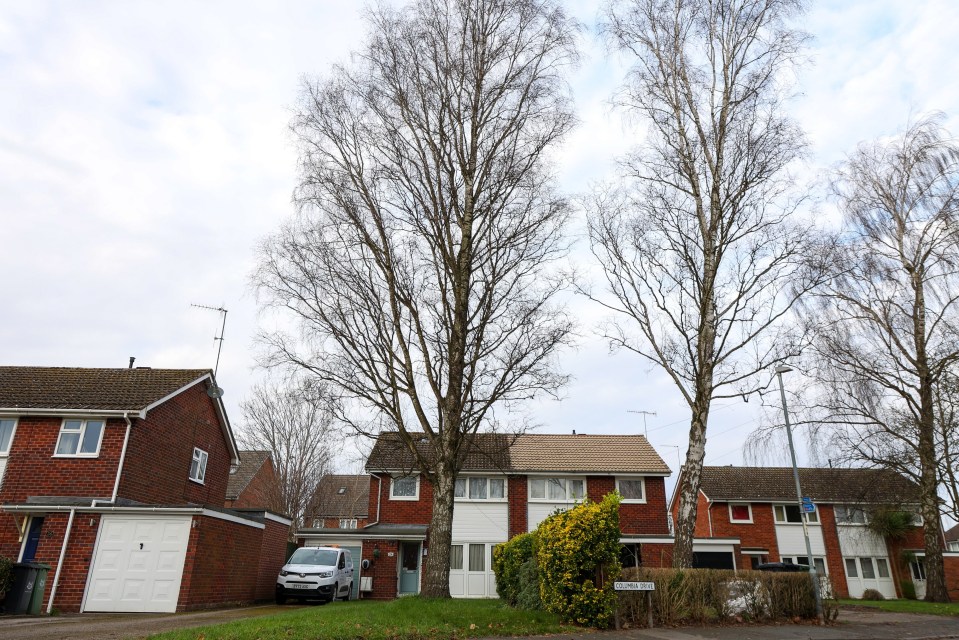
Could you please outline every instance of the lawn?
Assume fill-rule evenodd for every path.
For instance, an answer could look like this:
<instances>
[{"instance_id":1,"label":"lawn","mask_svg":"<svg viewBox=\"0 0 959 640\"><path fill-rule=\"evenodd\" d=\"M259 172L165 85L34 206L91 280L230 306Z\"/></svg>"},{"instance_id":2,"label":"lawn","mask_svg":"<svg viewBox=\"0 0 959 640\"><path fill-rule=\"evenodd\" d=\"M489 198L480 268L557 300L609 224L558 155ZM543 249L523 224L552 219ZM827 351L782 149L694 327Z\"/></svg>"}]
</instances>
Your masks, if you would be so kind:
<instances>
[{"instance_id":1,"label":"lawn","mask_svg":"<svg viewBox=\"0 0 959 640\"><path fill-rule=\"evenodd\" d=\"M437 640L491 636L519 636L558 633L572 628L559 624L557 616L541 611L526 611L509 608L499 600L429 600L416 597L408 597L386 602L370 601L335 602L328 605L295 609L288 612L217 625L184 630L151 636L158 640L268 640L273 639L294 640L298 639L333 640Z\"/></svg>"},{"instance_id":2,"label":"lawn","mask_svg":"<svg viewBox=\"0 0 959 640\"><path fill-rule=\"evenodd\" d=\"M949 616L959 616L959 603L929 603L924 601L903 599L897 600L871 601L849 599L840 601L840 605L850 605L876 608L891 612L925 614L929 614Z\"/></svg>"}]
</instances>

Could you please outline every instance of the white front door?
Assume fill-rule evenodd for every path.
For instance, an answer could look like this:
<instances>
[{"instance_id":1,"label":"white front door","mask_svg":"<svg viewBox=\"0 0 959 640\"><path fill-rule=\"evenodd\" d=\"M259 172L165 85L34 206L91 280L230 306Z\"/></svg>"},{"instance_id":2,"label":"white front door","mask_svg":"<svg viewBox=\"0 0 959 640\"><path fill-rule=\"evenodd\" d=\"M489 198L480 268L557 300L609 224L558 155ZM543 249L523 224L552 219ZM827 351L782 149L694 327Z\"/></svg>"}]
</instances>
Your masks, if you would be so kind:
<instances>
[{"instance_id":1,"label":"white front door","mask_svg":"<svg viewBox=\"0 0 959 640\"><path fill-rule=\"evenodd\" d=\"M860 598L866 589L873 589L879 591L885 598L896 598L896 593L890 570L888 558L882 557L864 557L852 558L846 557L844 561L848 589L850 598Z\"/></svg>"},{"instance_id":2,"label":"white front door","mask_svg":"<svg viewBox=\"0 0 959 640\"><path fill-rule=\"evenodd\" d=\"M910 563L910 570L915 588L917 600L922 600L925 598L926 588L926 573L924 563L924 556L917 556L915 560Z\"/></svg>"},{"instance_id":3,"label":"white front door","mask_svg":"<svg viewBox=\"0 0 959 640\"><path fill-rule=\"evenodd\" d=\"M450 589L452 597L473 598L497 598L495 576L492 569L492 550L499 543L454 543L451 548Z\"/></svg>"},{"instance_id":4,"label":"white front door","mask_svg":"<svg viewBox=\"0 0 959 640\"><path fill-rule=\"evenodd\" d=\"M83 610L107 612L175 612L177 604L192 520L190 516L103 515L101 521L99 535L90 571Z\"/></svg>"}]
</instances>

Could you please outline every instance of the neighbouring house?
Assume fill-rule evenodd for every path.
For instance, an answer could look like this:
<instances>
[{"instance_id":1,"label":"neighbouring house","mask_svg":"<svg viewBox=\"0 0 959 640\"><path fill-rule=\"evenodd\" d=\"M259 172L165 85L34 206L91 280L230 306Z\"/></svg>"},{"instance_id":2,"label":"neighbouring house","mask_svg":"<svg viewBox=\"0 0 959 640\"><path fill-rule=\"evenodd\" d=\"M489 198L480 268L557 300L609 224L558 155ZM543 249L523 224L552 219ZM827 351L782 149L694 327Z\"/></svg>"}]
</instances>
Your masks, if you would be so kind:
<instances>
[{"instance_id":1,"label":"neighbouring house","mask_svg":"<svg viewBox=\"0 0 959 640\"><path fill-rule=\"evenodd\" d=\"M828 575L837 597L861 597L865 589L874 589L891 598L903 596L901 582L912 581L920 598L924 594L925 577L922 522L917 514L913 526L899 539L886 538L874 532L869 523L886 509L918 513L918 485L892 470L855 468L800 468L799 473L803 495L813 499L814 511L803 514L798 504L792 468L724 467L703 467L695 534L697 538L735 540L733 551L708 559L708 566L724 568L752 568L765 562L810 563L806 549L802 523L806 520L814 562L818 573ZM959 588L959 554L946 554L947 576L952 588ZM678 496L674 494L669 507L674 518L678 510Z\"/></svg>"},{"instance_id":2,"label":"neighbouring house","mask_svg":"<svg viewBox=\"0 0 959 640\"><path fill-rule=\"evenodd\" d=\"M465 459L455 490L449 589L454 597L480 598L497 597L491 559L493 547L520 533L531 531L552 512L570 507L586 498L597 501L617 489L624 497L620 512L624 562L629 565L664 566L670 562L672 544L666 507L665 480L671 470L643 436L621 435L477 434ZM351 549L355 558L362 558L357 583L364 597L386 599L419 592L425 557L428 553L433 488L428 479L414 471L412 455L394 431L380 434L368 458L368 524L356 530L325 526L299 530L299 544L338 544ZM426 438L418 438L421 455L431 456Z\"/></svg>"},{"instance_id":3,"label":"neighbouring house","mask_svg":"<svg viewBox=\"0 0 959 640\"><path fill-rule=\"evenodd\" d=\"M948 551L955 551L959 552L959 523L951 528L945 533L945 538Z\"/></svg>"},{"instance_id":4,"label":"neighbouring house","mask_svg":"<svg viewBox=\"0 0 959 640\"><path fill-rule=\"evenodd\" d=\"M271 599L277 573L284 561L290 520L264 509L232 510L224 508L231 467L242 463L220 395L210 370L0 367L0 554L21 561L37 561L51 566L42 601L47 611L169 612Z\"/></svg>"},{"instance_id":5,"label":"neighbouring house","mask_svg":"<svg viewBox=\"0 0 959 640\"><path fill-rule=\"evenodd\" d=\"M355 529L367 527L368 521L370 484L370 476L366 474L358 475L343 475L327 474L319 480L304 521L314 528L339 529Z\"/></svg>"},{"instance_id":6,"label":"neighbouring house","mask_svg":"<svg viewBox=\"0 0 959 640\"><path fill-rule=\"evenodd\" d=\"M279 512L285 511L279 503L280 491L270 451L239 451L240 463L231 467L224 505L228 508L258 508L269 507Z\"/></svg>"}]
</instances>

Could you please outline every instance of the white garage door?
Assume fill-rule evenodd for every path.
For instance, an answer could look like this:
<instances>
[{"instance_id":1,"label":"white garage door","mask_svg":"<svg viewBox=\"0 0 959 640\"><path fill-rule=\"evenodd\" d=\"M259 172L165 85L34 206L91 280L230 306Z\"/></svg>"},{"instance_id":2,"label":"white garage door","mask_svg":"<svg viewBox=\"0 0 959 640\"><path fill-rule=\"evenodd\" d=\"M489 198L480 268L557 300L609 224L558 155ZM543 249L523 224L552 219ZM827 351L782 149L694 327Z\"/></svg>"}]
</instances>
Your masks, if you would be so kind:
<instances>
[{"instance_id":1,"label":"white garage door","mask_svg":"<svg viewBox=\"0 0 959 640\"><path fill-rule=\"evenodd\" d=\"M147 516L103 515L101 522L99 536L87 588L84 610L108 612L175 612L191 527L191 516Z\"/></svg>"}]
</instances>

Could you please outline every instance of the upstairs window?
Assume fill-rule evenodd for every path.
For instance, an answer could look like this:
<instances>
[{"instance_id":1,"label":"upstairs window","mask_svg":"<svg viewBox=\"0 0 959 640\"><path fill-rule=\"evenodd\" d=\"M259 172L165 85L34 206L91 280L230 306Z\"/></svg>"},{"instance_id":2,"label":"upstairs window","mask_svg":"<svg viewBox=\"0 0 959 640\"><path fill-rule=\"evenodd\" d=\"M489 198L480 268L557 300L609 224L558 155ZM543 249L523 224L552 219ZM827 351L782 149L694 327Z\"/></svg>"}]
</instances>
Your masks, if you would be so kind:
<instances>
[{"instance_id":1,"label":"upstairs window","mask_svg":"<svg viewBox=\"0 0 959 640\"><path fill-rule=\"evenodd\" d=\"M505 478L472 476L463 476L456 479L454 496L457 500L474 501L503 501L506 496L506 485Z\"/></svg>"},{"instance_id":2,"label":"upstairs window","mask_svg":"<svg viewBox=\"0 0 959 640\"><path fill-rule=\"evenodd\" d=\"M193 481L202 484L204 483L206 466L207 466L208 456L207 452L198 448L194 448L189 477Z\"/></svg>"},{"instance_id":3,"label":"upstairs window","mask_svg":"<svg viewBox=\"0 0 959 640\"><path fill-rule=\"evenodd\" d=\"M534 477L529 480L529 499L532 500L565 502L582 500L585 496L585 480L580 478L538 478Z\"/></svg>"},{"instance_id":4,"label":"upstairs window","mask_svg":"<svg viewBox=\"0 0 959 640\"><path fill-rule=\"evenodd\" d=\"M729 514L731 523L752 523L751 505L747 503L729 503Z\"/></svg>"},{"instance_id":5,"label":"upstairs window","mask_svg":"<svg viewBox=\"0 0 959 640\"><path fill-rule=\"evenodd\" d=\"M391 499L402 500L418 500L418 476L404 476L402 477L394 477L391 481Z\"/></svg>"},{"instance_id":6,"label":"upstairs window","mask_svg":"<svg viewBox=\"0 0 959 640\"><path fill-rule=\"evenodd\" d=\"M837 505L834 508L835 517L838 524L858 524L860 525L867 524L869 519L864 509L850 506Z\"/></svg>"},{"instance_id":7,"label":"upstairs window","mask_svg":"<svg viewBox=\"0 0 959 640\"><path fill-rule=\"evenodd\" d=\"M646 502L645 495L645 484L643 478L616 478L616 484L617 490L622 495L624 503L642 503Z\"/></svg>"},{"instance_id":8,"label":"upstairs window","mask_svg":"<svg viewBox=\"0 0 959 640\"><path fill-rule=\"evenodd\" d=\"M73 419L65 419L61 427L55 452L55 456L94 457L98 456L100 446L104 429L104 421L93 419L89 420Z\"/></svg>"},{"instance_id":9,"label":"upstairs window","mask_svg":"<svg viewBox=\"0 0 959 640\"><path fill-rule=\"evenodd\" d=\"M774 505L774 511L775 521L779 524L798 524L802 522L801 518L802 514L797 504L787 504L785 505ZM818 512L814 511L805 514L807 523L819 523Z\"/></svg>"},{"instance_id":10,"label":"upstairs window","mask_svg":"<svg viewBox=\"0 0 959 640\"><path fill-rule=\"evenodd\" d=\"M9 454L17 421L13 419L4 418L0 420L0 456Z\"/></svg>"},{"instance_id":11,"label":"upstairs window","mask_svg":"<svg viewBox=\"0 0 959 640\"><path fill-rule=\"evenodd\" d=\"M339 519L339 528L344 529L357 529L357 519Z\"/></svg>"}]
</instances>

